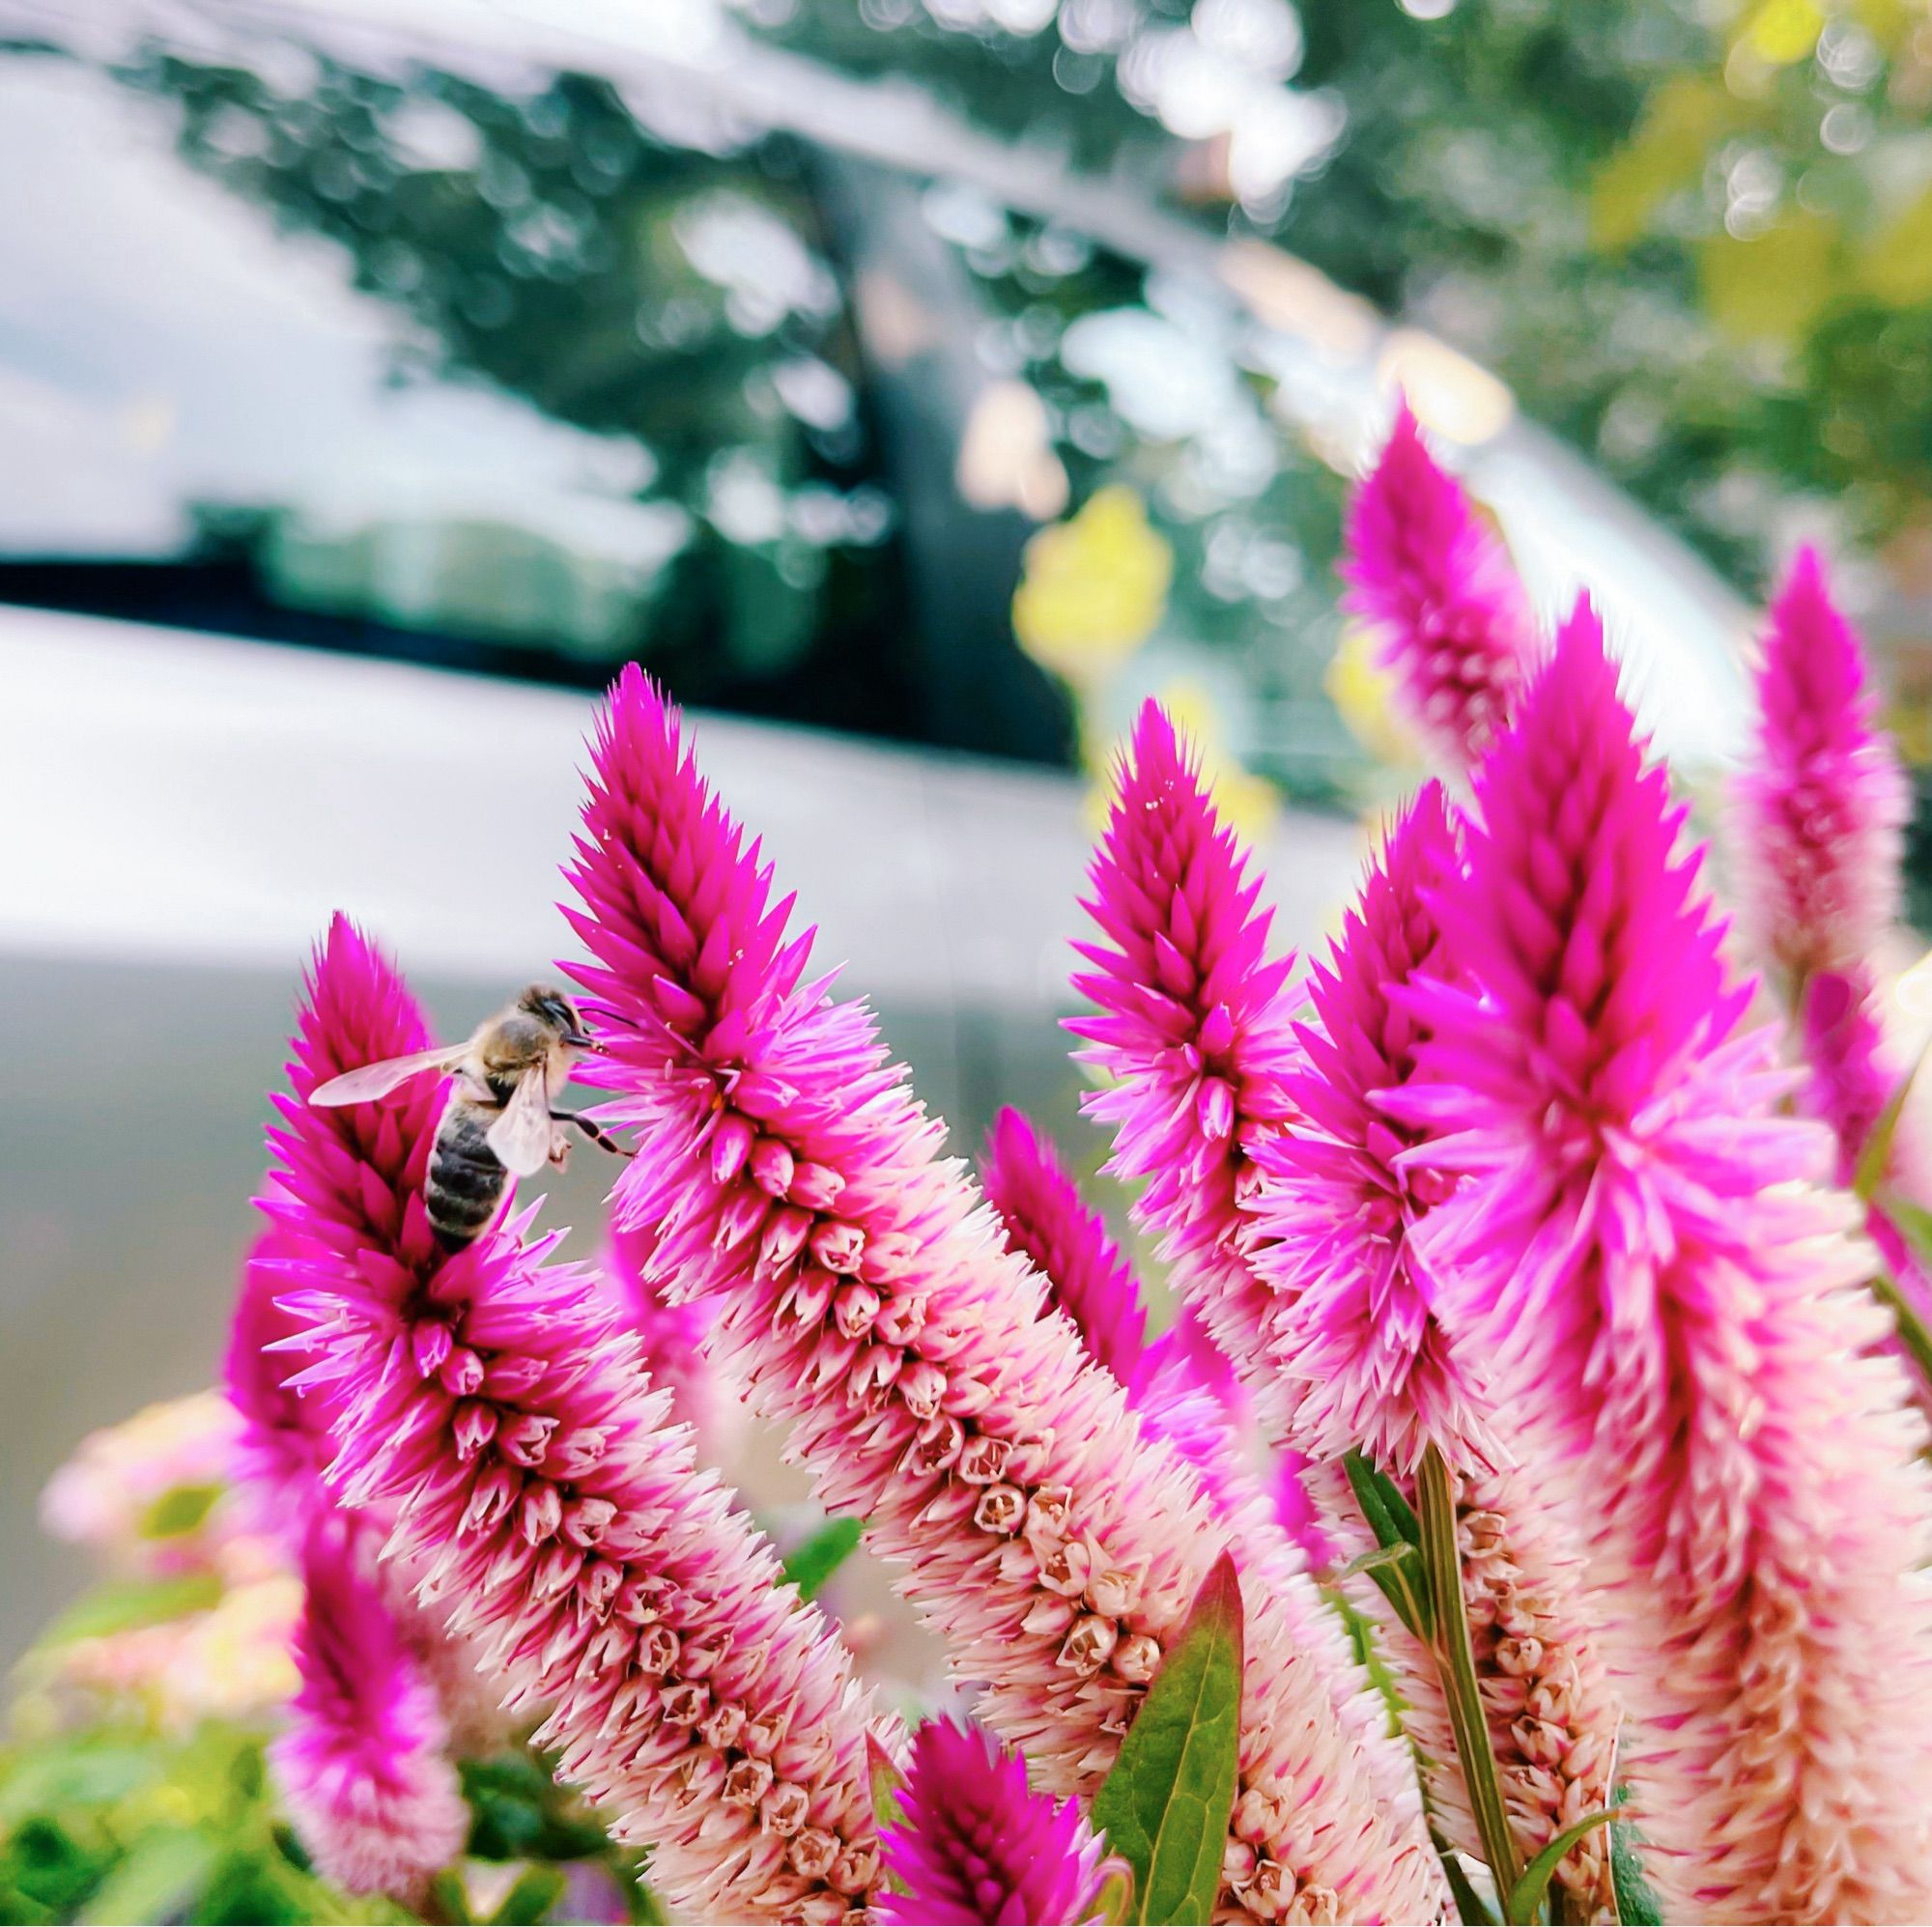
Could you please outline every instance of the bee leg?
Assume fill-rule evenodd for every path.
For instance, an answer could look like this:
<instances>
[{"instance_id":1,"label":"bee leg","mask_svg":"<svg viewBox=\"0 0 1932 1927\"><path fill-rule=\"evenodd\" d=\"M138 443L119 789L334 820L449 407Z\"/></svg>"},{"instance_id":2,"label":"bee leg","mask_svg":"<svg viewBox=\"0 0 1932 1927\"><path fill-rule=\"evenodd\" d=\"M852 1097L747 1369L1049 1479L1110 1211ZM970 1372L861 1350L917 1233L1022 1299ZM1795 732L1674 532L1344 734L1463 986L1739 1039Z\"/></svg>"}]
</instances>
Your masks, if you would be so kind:
<instances>
[{"instance_id":1,"label":"bee leg","mask_svg":"<svg viewBox=\"0 0 1932 1927\"><path fill-rule=\"evenodd\" d=\"M626 1157L635 1157L637 1151L624 1148L613 1140L595 1122L582 1114L553 1110L550 1115L554 1121L576 1124L592 1143L611 1153Z\"/></svg>"}]
</instances>

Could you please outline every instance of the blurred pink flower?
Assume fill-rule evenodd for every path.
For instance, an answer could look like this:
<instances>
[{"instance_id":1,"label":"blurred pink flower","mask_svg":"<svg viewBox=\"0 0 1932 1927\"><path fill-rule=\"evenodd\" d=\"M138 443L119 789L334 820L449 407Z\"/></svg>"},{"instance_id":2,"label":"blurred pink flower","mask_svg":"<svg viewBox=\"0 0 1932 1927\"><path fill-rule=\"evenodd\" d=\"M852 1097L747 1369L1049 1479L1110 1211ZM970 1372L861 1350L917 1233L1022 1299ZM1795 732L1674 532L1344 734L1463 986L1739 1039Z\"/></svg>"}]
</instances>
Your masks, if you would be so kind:
<instances>
[{"instance_id":1,"label":"blurred pink flower","mask_svg":"<svg viewBox=\"0 0 1932 1927\"><path fill-rule=\"evenodd\" d=\"M299 1561L305 1600L293 1641L302 1682L284 1729L268 1752L293 1827L321 1875L350 1891L420 1899L431 1876L460 1854L468 1837L469 1812L446 1750L447 1737L433 1691L404 1643L372 1580L373 1544L365 1544L366 1530L345 1516L322 1512L307 1528Z\"/></svg>"},{"instance_id":2,"label":"blurred pink flower","mask_svg":"<svg viewBox=\"0 0 1932 1927\"><path fill-rule=\"evenodd\" d=\"M820 1617L781 1584L779 1563L715 1479L695 1467L689 1431L670 1425L668 1394L650 1392L611 1295L573 1267L543 1263L554 1238L526 1245L526 1212L451 1256L436 1243L423 1206L422 1177L437 1119L436 1091L408 1086L381 1104L322 1111L303 1102L315 1085L348 1066L419 1047L423 1023L395 972L341 919L318 957L289 1068L294 1094L276 1100L288 1123L270 1136L282 1166L264 1206L301 1239L284 1302L310 1324L304 1343L316 1360L294 1383L327 1388L338 1419L330 1480L345 1502L394 1507L388 1552L426 1561L425 1594L450 1600L454 1629L477 1635L513 1706L550 1707L536 1743L558 1750L558 1771L616 1815L615 1835L652 1846L654 1882L674 1905L738 1920L836 1920L867 1902L878 1879L866 1754L871 1708Z\"/></svg>"},{"instance_id":3,"label":"blurred pink flower","mask_svg":"<svg viewBox=\"0 0 1932 1927\"><path fill-rule=\"evenodd\" d=\"M1656 1884L1675 1911L1713 1920L1922 1919L1932 1908L1932 1624L1918 1574L1931 1553L1919 1424L1863 1283L1846 1202L1811 1187L1829 1153L1822 1129L1780 1116L1771 1034L1742 1029L1751 991L1726 977L1721 937L1661 770L1648 768L1592 610L1582 603L1475 781L1479 816L1459 888L1439 900L1457 980L1415 985L1406 999L1431 1033L1419 1082L1384 1099L1401 1119L1443 1134L1404 1154L1410 1166L1472 1176L1416 1233L1456 1297L1451 1322L1485 1345L1541 1459L1569 1481L1589 1538L1590 1578L1614 1679L1631 1718L1622 1745Z\"/></svg>"},{"instance_id":4,"label":"blurred pink flower","mask_svg":"<svg viewBox=\"0 0 1932 1927\"><path fill-rule=\"evenodd\" d=\"M1821 557L1807 546L1799 551L1770 612L1757 682L1759 723L1751 757L1734 791L1734 828L1744 918L1759 954L1798 979L1814 970L1859 968L1899 913L1903 826L1910 816L1910 791L1891 738L1876 723L1877 698L1868 682L1861 639L1833 604Z\"/></svg>"},{"instance_id":5,"label":"blurred pink flower","mask_svg":"<svg viewBox=\"0 0 1932 1927\"><path fill-rule=\"evenodd\" d=\"M46 1483L40 1501L40 1522L50 1536L102 1555L115 1569L151 1575L218 1568L231 1553L231 1542L245 1536L247 1523L225 1501L240 1429L236 1414L219 1393L208 1391L148 1406L123 1422L89 1434ZM188 1529L156 1528L176 1499L187 1503Z\"/></svg>"},{"instance_id":6,"label":"blurred pink flower","mask_svg":"<svg viewBox=\"0 0 1932 1927\"><path fill-rule=\"evenodd\" d=\"M716 1346L766 1414L786 1420L828 1510L867 1517L869 1544L906 1566L903 1587L945 1635L957 1674L985 1687L976 1709L1054 1793L1093 1792L1163 1652L1226 1542L1179 1458L1141 1433L1115 1380L1090 1361L1069 1324L1043 1318L1039 1277L1004 1249L973 1187L937 1157L941 1127L914 1102L861 1006L831 1004L821 983L801 985L810 939L785 937L789 903L770 904L770 874L698 777L675 714L637 671L626 671L600 724L575 882L587 907L572 920L596 962L581 972L608 1052L597 1073L624 1094L608 1113L639 1127L639 1154L617 1180L617 1221L660 1230L653 1266L672 1294L724 1293ZM1251 1909L1264 1917L1329 1908L1350 1917L1408 1917L1435 1905L1438 1873L1420 1828L1378 1807L1370 1778L1273 1599L1249 1599L1241 1794L1233 1821Z\"/></svg>"},{"instance_id":7,"label":"blurred pink flower","mask_svg":"<svg viewBox=\"0 0 1932 1927\"><path fill-rule=\"evenodd\" d=\"M1057 1801L1028 1789L1025 1763L980 1730L947 1719L933 1719L914 1734L909 1776L897 1797L903 1818L885 1827L883 1841L886 1865L895 1884L876 1904L877 1918L891 1927L953 1927L953 1923L1053 1924L1095 1921L1103 1878L1102 1846L1071 1799Z\"/></svg>"},{"instance_id":8,"label":"blurred pink flower","mask_svg":"<svg viewBox=\"0 0 1932 1927\"><path fill-rule=\"evenodd\" d=\"M1446 769L1460 772L1473 763L1503 722L1539 647L1534 616L1502 541L1478 513L1462 487L1432 457L1413 414L1404 401L1378 462L1354 492L1348 519L1342 572L1350 586L1344 605L1370 625L1380 641L1380 662L1396 675L1404 710Z\"/></svg>"}]
</instances>

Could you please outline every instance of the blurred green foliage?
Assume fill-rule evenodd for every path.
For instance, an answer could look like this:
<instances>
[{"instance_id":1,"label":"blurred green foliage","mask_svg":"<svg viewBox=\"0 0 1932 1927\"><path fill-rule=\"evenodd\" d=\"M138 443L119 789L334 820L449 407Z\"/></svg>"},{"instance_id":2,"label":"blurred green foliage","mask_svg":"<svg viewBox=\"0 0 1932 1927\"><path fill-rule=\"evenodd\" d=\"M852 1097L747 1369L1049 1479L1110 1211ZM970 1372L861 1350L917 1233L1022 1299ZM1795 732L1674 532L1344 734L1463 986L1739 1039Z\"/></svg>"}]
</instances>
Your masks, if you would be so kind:
<instances>
[{"instance_id":1,"label":"blurred green foliage","mask_svg":"<svg viewBox=\"0 0 1932 1927\"><path fill-rule=\"evenodd\" d=\"M111 1579L81 1598L22 1662L10 1740L0 1746L0 1920L14 1922L356 1923L430 1919L519 1926L550 1918L664 1919L636 1853L615 1847L580 1799L557 1786L547 1759L525 1746L459 1765L472 1820L465 1859L440 1874L421 1917L387 1897L350 1897L317 1876L281 1814L264 1755L270 1720L189 1715L146 1692L137 1674L107 1693L66 1661L88 1645L106 1652L118 1635L190 1622L216 1602L222 1584L206 1569L167 1579Z\"/></svg>"},{"instance_id":2,"label":"blurred green foliage","mask_svg":"<svg viewBox=\"0 0 1932 1927\"><path fill-rule=\"evenodd\" d=\"M1300 47L1288 86L1341 104L1342 133L1271 208L1209 203L1203 218L1280 241L1352 291L1430 326L1508 379L1530 413L1568 438L1749 587L1762 568L1766 503L1812 491L1829 496L1849 541L1876 543L1923 519L1932 483L1932 23L1922 0L1466 0L1364 3L1295 11ZM799 0L765 29L783 43L857 72L914 77L987 128L1184 198L1190 180L1163 128L1122 95L1141 43L1208 14L1188 0L1073 0L1024 8L912 0Z\"/></svg>"}]
</instances>

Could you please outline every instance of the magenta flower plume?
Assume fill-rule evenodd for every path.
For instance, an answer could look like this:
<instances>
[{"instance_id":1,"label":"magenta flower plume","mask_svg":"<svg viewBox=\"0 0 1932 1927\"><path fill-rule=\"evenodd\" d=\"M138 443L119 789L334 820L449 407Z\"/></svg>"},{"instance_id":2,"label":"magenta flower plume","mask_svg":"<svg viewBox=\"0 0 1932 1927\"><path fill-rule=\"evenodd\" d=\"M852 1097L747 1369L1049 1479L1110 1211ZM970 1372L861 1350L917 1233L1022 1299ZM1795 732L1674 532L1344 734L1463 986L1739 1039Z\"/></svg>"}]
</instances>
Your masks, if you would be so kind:
<instances>
[{"instance_id":1,"label":"magenta flower plume","mask_svg":"<svg viewBox=\"0 0 1932 1927\"><path fill-rule=\"evenodd\" d=\"M1835 1175L1839 1185L1852 1186L1906 1072L1889 1054L1876 1006L1877 990L1867 970L1847 975L1825 969L1805 978L1800 1018L1805 1076L1804 1108L1830 1127L1836 1145ZM1917 1119L1905 1113L1892 1119L1891 1140L1880 1167L1878 1190L1866 1205L1865 1227L1892 1281L1921 1320L1932 1318L1932 1277L1899 1223L1894 1200L1921 1205L1932 1194L1932 1173ZM1922 1404L1932 1402L1932 1386L1914 1361Z\"/></svg>"},{"instance_id":2,"label":"magenta flower plume","mask_svg":"<svg viewBox=\"0 0 1932 1927\"><path fill-rule=\"evenodd\" d=\"M298 1242L277 1227L263 1232L245 1259L224 1359L223 1385L242 1421L234 1452L237 1493L262 1530L299 1550L317 1513L334 1510L322 1477L333 1448L323 1399L301 1395L284 1382L298 1367L281 1347L304 1328L303 1321L277 1302L288 1287L286 1266Z\"/></svg>"},{"instance_id":3,"label":"magenta flower plume","mask_svg":"<svg viewBox=\"0 0 1932 1927\"><path fill-rule=\"evenodd\" d=\"M1757 682L1759 721L1752 755L1734 794L1734 831L1747 925L1759 953L1797 979L1819 969L1851 969L1861 965L1899 911L1903 827L1910 815L1910 791L1891 738L1876 723L1877 696L1869 685L1861 638L1834 607L1818 553L1801 548L1771 609Z\"/></svg>"},{"instance_id":4,"label":"magenta flower plume","mask_svg":"<svg viewBox=\"0 0 1932 1927\"><path fill-rule=\"evenodd\" d=\"M1867 1148L1903 1073L1888 1063L1870 973L1861 968L1850 973L1822 969L1805 979L1800 1024L1806 1073L1804 1095L1806 1112L1830 1126L1836 1144L1836 1181L1850 1186Z\"/></svg>"},{"instance_id":5,"label":"magenta flower plume","mask_svg":"<svg viewBox=\"0 0 1932 1927\"><path fill-rule=\"evenodd\" d=\"M330 1474L340 1500L390 1510L389 1555L426 1563L425 1595L449 1601L455 1629L474 1634L512 1705L550 1707L538 1743L558 1749L560 1773L616 1815L614 1832L653 1847L653 1878L675 1906L738 1921L834 1920L867 1903L879 1877L866 1754L871 1712L818 1614L781 1583L779 1561L712 1476L696 1468L688 1431L668 1424L668 1395L650 1392L611 1294L574 1268L542 1262L554 1239L524 1245L527 1214L451 1256L437 1246L423 1206L422 1178L438 1114L436 1091L409 1085L382 1103L324 1111L303 1103L315 1085L350 1065L409 1051L422 1040L422 1022L395 972L340 919L316 962L273 1143L282 1166L264 1206L300 1239L285 1302L306 1320L313 1362L295 1383L325 1389L338 1417Z\"/></svg>"},{"instance_id":6,"label":"magenta flower plume","mask_svg":"<svg viewBox=\"0 0 1932 1927\"><path fill-rule=\"evenodd\" d=\"M1462 982L1415 986L1409 1003L1431 1032L1418 1083L1384 1099L1399 1117L1446 1134L1407 1154L1413 1163L1472 1176L1419 1231L1440 1277L1455 1279L1457 1329L1468 1325L1510 1377L1507 1392L1577 1490L1612 1674L1629 1715L1621 1762L1637 1795L1652 1878L1676 1911L1715 1920L1916 1919L1932 1911L1932 1625L1916 1574L1932 1553L1918 1423L1844 1231L1846 1203L1810 1187L1826 1154L1819 1127L1779 1116L1770 1034L1740 1030L1750 990L1727 980L1715 919L1660 770L1648 768L1593 613L1582 604L1481 771L1463 880L1438 906Z\"/></svg>"},{"instance_id":7,"label":"magenta flower plume","mask_svg":"<svg viewBox=\"0 0 1932 1927\"><path fill-rule=\"evenodd\" d=\"M1051 1302L1071 1317L1093 1357L1124 1386L1133 1382L1144 1354L1147 1318L1139 1283L1125 1258L1086 1206L1050 1148L1018 1111L1006 1107L995 1119L980 1165L986 1197L1003 1221L1009 1241L1037 1267L1049 1284Z\"/></svg>"},{"instance_id":8,"label":"magenta flower plume","mask_svg":"<svg viewBox=\"0 0 1932 1927\"><path fill-rule=\"evenodd\" d=\"M885 1863L896 1885L877 1902L877 1918L891 1927L952 1927L952 1923L1087 1923L1096 1919L1105 1869L1101 1844L1071 1799L1057 1801L1029 1790L1024 1760L1002 1749L985 1732L946 1718L922 1725L914 1735L909 1777L897 1797L904 1817L884 1829Z\"/></svg>"},{"instance_id":9,"label":"magenta flower plume","mask_svg":"<svg viewBox=\"0 0 1932 1927\"><path fill-rule=\"evenodd\" d=\"M1479 515L1463 490L1433 458L1405 401L1378 464L1356 490L1349 512L1343 573L1350 586L1345 605L1373 627L1380 644L1380 660L1395 675L1407 717L1447 768L1460 771L1473 764L1505 718L1539 647L1534 615L1501 540Z\"/></svg>"},{"instance_id":10,"label":"magenta flower plume","mask_svg":"<svg viewBox=\"0 0 1932 1927\"><path fill-rule=\"evenodd\" d=\"M1435 963L1439 940L1428 893L1452 879L1458 858L1441 786L1431 782L1395 826L1325 966L1315 967L1308 984L1317 1023L1299 1028L1308 1061L1288 1082L1298 1119L1262 1146L1257 1222L1274 1239L1262 1263L1282 1293L1268 1331L1274 1367L1299 1386L1291 1443L1316 1459L1336 1459L1357 1446L1386 1471L1409 1476L1432 1441L1458 1466L1496 1462L1480 1383L1435 1313L1435 1289L1407 1234L1445 1187L1434 1172L1406 1173L1397 1160L1411 1139L1387 1121L1375 1093L1408 1082L1421 1034L1413 1016L1388 994Z\"/></svg>"},{"instance_id":11,"label":"magenta flower plume","mask_svg":"<svg viewBox=\"0 0 1932 1927\"><path fill-rule=\"evenodd\" d=\"M653 1265L673 1294L723 1293L716 1345L758 1409L786 1423L829 1510L867 1517L868 1544L905 1567L902 1587L946 1638L956 1674L983 1688L975 1709L1054 1794L1092 1794L1226 1537L1173 1449L1143 1435L1115 1380L1091 1361L1068 1321L1043 1317L1043 1282L1006 1249L970 1181L936 1156L942 1128L915 1103L864 1011L801 983L810 939L789 940L765 869L698 777L672 711L639 673L626 671L600 724L575 883L587 908L572 920L596 962L582 972L608 1052L599 1072L619 1093L609 1113L639 1127L639 1154L620 1176L612 1204L621 1223L660 1229ZM1232 1831L1257 1868L1238 1906L1263 1919L1330 1908L1346 1917L1406 1917L1435 1905L1436 1872L1420 1828L1378 1807L1369 1776L1274 1600L1250 1599L1240 1782Z\"/></svg>"},{"instance_id":12,"label":"magenta flower plume","mask_svg":"<svg viewBox=\"0 0 1932 1927\"><path fill-rule=\"evenodd\" d=\"M1413 1810L1418 1789L1409 1761L1389 1740L1385 1708L1348 1645L1341 1622L1308 1576L1310 1540L1327 1549L1311 1516L1283 1516L1277 1494L1264 1488L1248 1463L1238 1401L1230 1407L1223 1356L1192 1323L1178 1326L1150 1347L1122 1343L1122 1306L1133 1307L1136 1326L1143 1294L1129 1261L1046 1144L1017 1112L1007 1111L995 1126L996 1154L987 1161L987 1188L1011 1245L1037 1266L1058 1306L1096 1308L1090 1317L1074 1316L1091 1350L1098 1333L1146 1434L1170 1444L1194 1471L1211 1509L1231 1534L1238 1572L1275 1600L1298 1647L1320 1670L1342 1725L1364 1757L1381 1797L1397 1810Z\"/></svg>"},{"instance_id":13,"label":"magenta flower plume","mask_svg":"<svg viewBox=\"0 0 1932 1927\"><path fill-rule=\"evenodd\" d=\"M1118 1081L1085 1102L1092 1115L1116 1128L1111 1171L1147 1181L1136 1212L1160 1233L1175 1276L1223 1351L1234 1361L1271 1433L1284 1436L1290 1389L1264 1363L1276 1293L1255 1265L1256 1228L1249 1211L1261 1177L1254 1154L1295 1115L1288 1090L1301 1060L1288 981L1293 959L1267 957L1268 918L1232 832L1222 826L1166 715L1151 701L1140 713L1103 840L1092 866L1089 909L1106 942L1076 946L1093 967L1073 979L1101 1012L1068 1024L1093 1046L1079 1053Z\"/></svg>"},{"instance_id":14,"label":"magenta flower plume","mask_svg":"<svg viewBox=\"0 0 1932 1927\"><path fill-rule=\"evenodd\" d=\"M432 1687L400 1634L364 1564L374 1562L367 1530L345 1515L316 1514L305 1532L299 1565L306 1594L294 1640L302 1685L291 1707L289 1726L270 1743L269 1755L291 1823L320 1874L351 1892L419 1897L431 1875L463 1852L469 1815L446 1750L447 1735Z\"/></svg>"}]
</instances>

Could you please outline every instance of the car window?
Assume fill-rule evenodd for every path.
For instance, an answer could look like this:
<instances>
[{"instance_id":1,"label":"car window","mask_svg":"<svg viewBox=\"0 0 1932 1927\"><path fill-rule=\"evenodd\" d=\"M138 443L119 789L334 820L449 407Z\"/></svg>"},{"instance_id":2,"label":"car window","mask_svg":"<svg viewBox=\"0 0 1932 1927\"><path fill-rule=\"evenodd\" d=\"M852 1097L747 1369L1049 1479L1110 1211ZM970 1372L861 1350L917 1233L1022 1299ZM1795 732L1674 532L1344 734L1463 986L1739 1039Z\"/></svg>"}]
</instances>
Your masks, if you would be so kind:
<instances>
[{"instance_id":1,"label":"car window","mask_svg":"<svg viewBox=\"0 0 1932 1927\"><path fill-rule=\"evenodd\" d=\"M421 67L364 73L282 42L244 64L151 47L110 71L42 52L0 53L0 164L35 190L0 208L0 596L587 683L639 656L693 700L899 734L910 727L895 635L895 510L870 444L849 321L795 147L773 139L704 153L654 139L603 83L563 77L502 93Z\"/></svg>"}]
</instances>

